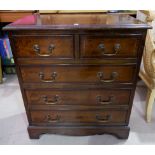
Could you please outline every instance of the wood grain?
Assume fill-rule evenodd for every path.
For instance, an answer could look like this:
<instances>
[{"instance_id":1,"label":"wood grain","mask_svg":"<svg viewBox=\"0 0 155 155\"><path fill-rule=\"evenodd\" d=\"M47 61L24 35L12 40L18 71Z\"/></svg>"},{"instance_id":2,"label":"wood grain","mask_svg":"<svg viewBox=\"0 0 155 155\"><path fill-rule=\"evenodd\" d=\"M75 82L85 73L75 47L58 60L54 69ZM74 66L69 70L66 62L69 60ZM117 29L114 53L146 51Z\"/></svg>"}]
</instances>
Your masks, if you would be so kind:
<instances>
[{"instance_id":1,"label":"wood grain","mask_svg":"<svg viewBox=\"0 0 155 155\"><path fill-rule=\"evenodd\" d=\"M131 91L130 89L125 90L117 89L89 89L89 92L88 89L74 90L64 90L60 89L56 90L50 89L52 90L43 89L45 90L25 90L28 101L29 104L36 105L40 105L38 104L45 105L89 105L111 105L109 106L116 105L128 105ZM58 96L58 99L55 97ZM46 99L47 97L47 101Z\"/></svg>"},{"instance_id":2,"label":"wood grain","mask_svg":"<svg viewBox=\"0 0 155 155\"><path fill-rule=\"evenodd\" d=\"M4 30L8 32L15 61L19 81L28 119L29 123L28 130L30 138L39 138L40 135L46 133L73 135L87 135L102 134L106 133L115 135L119 138L128 138L129 130L128 126L131 112L142 55L144 47L147 30L150 26L126 15L105 15L97 13L95 14L84 14L38 15L38 14L31 16L30 21L26 21L22 19L15 23L6 26ZM56 46L52 51L51 55L47 57L38 55L38 45L33 48L35 44L39 45L39 54L49 54L49 45L53 44ZM99 44L101 48L99 49Z\"/></svg>"},{"instance_id":3,"label":"wood grain","mask_svg":"<svg viewBox=\"0 0 155 155\"><path fill-rule=\"evenodd\" d=\"M16 49L16 56L20 58L40 58L44 58L44 56L40 56L33 50L34 45L38 45L40 49L39 53L42 55L49 54L51 55L46 57L55 58L73 58L74 54L74 47L73 36L61 35L52 35L46 36L42 35L44 36L26 36L14 37L14 45ZM51 45L54 45L54 49L50 52L49 50L49 46Z\"/></svg>"},{"instance_id":4,"label":"wood grain","mask_svg":"<svg viewBox=\"0 0 155 155\"><path fill-rule=\"evenodd\" d=\"M32 82L36 83L38 82L42 83L42 81L39 75L39 73L43 73L44 77L42 78L45 80L52 81L52 77L51 77L54 72L58 74L57 75L53 81L52 83L59 83L57 82L66 83L72 83L76 82L81 83L105 83L107 82L102 82L98 76L98 73L101 72L103 73L103 78L100 78L106 80L112 79L112 77L111 77L113 72L117 72L118 76L114 79L113 83L117 82L123 83L127 82L132 83L134 79L134 74L133 74L135 70L135 66L104 66L100 65L98 66L94 65L82 66L61 66L57 65L55 66L37 67L31 66L33 67L21 67L21 72L23 80L23 82L27 82L31 83ZM108 82L111 83L112 83L112 82Z\"/></svg>"},{"instance_id":5,"label":"wood grain","mask_svg":"<svg viewBox=\"0 0 155 155\"><path fill-rule=\"evenodd\" d=\"M84 35L79 38L81 38L80 43L81 43L80 50L80 57L83 58L94 58L115 57L137 57L137 51L139 43L139 38L129 37L122 37L118 36L114 37L113 38L104 36L104 33L100 35ZM115 44L119 44L120 46L118 51L116 54L115 48ZM104 50L99 47L99 45L104 45ZM108 56L107 54L111 54L111 57L110 55Z\"/></svg>"},{"instance_id":6,"label":"wood grain","mask_svg":"<svg viewBox=\"0 0 155 155\"><path fill-rule=\"evenodd\" d=\"M44 124L49 124L53 125L60 124L64 124L69 125L74 124L78 125L85 123L85 124L90 123L92 123L100 125L104 124L108 125L111 124L115 125L119 123L120 124L125 124L126 116L127 112L125 111L116 111L111 110L101 111L61 111L57 110L59 111L33 111L31 112L32 124L39 124L37 123Z\"/></svg>"}]
</instances>

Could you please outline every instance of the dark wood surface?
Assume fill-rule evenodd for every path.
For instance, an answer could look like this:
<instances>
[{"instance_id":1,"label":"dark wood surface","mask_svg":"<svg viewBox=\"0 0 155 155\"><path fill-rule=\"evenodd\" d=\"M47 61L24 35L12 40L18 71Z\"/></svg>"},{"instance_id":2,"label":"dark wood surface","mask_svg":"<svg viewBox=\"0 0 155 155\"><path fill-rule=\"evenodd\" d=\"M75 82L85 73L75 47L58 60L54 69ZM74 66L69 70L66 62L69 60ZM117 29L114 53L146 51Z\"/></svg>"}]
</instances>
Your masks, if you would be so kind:
<instances>
[{"instance_id":1,"label":"dark wood surface","mask_svg":"<svg viewBox=\"0 0 155 155\"><path fill-rule=\"evenodd\" d=\"M131 17L124 15L106 15L97 13L95 14L68 14L36 15L25 18L5 27L4 30L9 32L11 44L15 58L17 72L23 98L29 123L28 131L31 138L39 138L40 134L47 133L73 135L87 135L102 134L106 133L115 135L119 138L128 138L129 132L129 127L128 127L133 101L136 85L140 64L144 46L147 29L151 27Z\"/></svg>"},{"instance_id":2,"label":"dark wood surface","mask_svg":"<svg viewBox=\"0 0 155 155\"><path fill-rule=\"evenodd\" d=\"M16 51L17 57L31 58L32 57L40 57L40 55L41 55L48 57L45 55L49 55L52 58L63 58L61 57L68 58L73 58L73 53L74 55L73 49L74 51L73 36L71 35L50 35L46 36L31 36L31 38L28 36L19 37L15 37L14 40ZM35 51L35 45L37 45L39 49L39 52ZM53 49L50 49L51 46L53 46Z\"/></svg>"},{"instance_id":3,"label":"dark wood surface","mask_svg":"<svg viewBox=\"0 0 155 155\"><path fill-rule=\"evenodd\" d=\"M75 136L79 136L96 135L96 134L100 135L104 133L111 134L115 136L120 139L127 139L129 135L130 128L127 126L97 126L93 125L95 126L87 126L83 127L79 126L46 126L29 126L28 129L29 135L31 139L39 139L40 135L43 134L48 133L55 134L68 135Z\"/></svg>"},{"instance_id":4,"label":"dark wood surface","mask_svg":"<svg viewBox=\"0 0 155 155\"><path fill-rule=\"evenodd\" d=\"M36 124L45 125L67 125L89 125L93 124L96 125L115 125L120 124L124 125L125 124L127 111L121 110L113 110L109 109L111 110L103 110L91 111L83 110L85 111L79 110L75 110L69 111L63 110L65 111L60 110L48 111L32 111L31 113L32 125L38 125Z\"/></svg>"},{"instance_id":5,"label":"dark wood surface","mask_svg":"<svg viewBox=\"0 0 155 155\"><path fill-rule=\"evenodd\" d=\"M151 28L150 26L128 15L123 15L119 14L113 15L115 14L104 14L100 13L92 14L87 14L83 13L79 14L78 13L72 14L65 13L63 14L55 14L41 15L39 14L31 15L22 19L18 20L4 28L4 30L35 30L45 29L62 30L66 30L89 29L96 29L94 30L101 29L107 29L111 28L116 29L125 29L123 28L133 29L137 28L138 29L144 29Z\"/></svg>"},{"instance_id":6,"label":"dark wood surface","mask_svg":"<svg viewBox=\"0 0 155 155\"><path fill-rule=\"evenodd\" d=\"M102 34L100 35L84 35L80 36L80 57L85 58L95 58L114 57L135 57L137 54L137 50L139 42L139 38L128 36L120 36L110 37L109 38Z\"/></svg>"},{"instance_id":7,"label":"dark wood surface","mask_svg":"<svg viewBox=\"0 0 155 155\"><path fill-rule=\"evenodd\" d=\"M27 66L21 67L21 73L23 82L28 83L36 83L38 82L42 83L46 83L43 81L49 81L50 84L55 83L98 83L102 84L107 83L112 83L116 82L121 83L133 83L135 70L135 66L112 66L104 65L106 66L98 65L100 66L94 65L79 65L73 66L67 65L63 66L59 65L52 65L54 66L37 67ZM116 76L113 76L113 73L116 73ZM54 73L56 74L54 77ZM123 73L126 72L126 74Z\"/></svg>"},{"instance_id":8,"label":"dark wood surface","mask_svg":"<svg viewBox=\"0 0 155 155\"><path fill-rule=\"evenodd\" d=\"M105 105L109 106L114 105L127 105L130 103L129 102L131 91L130 89L125 90L117 89L89 89L89 92L88 89L74 90L61 90L45 89L43 90L26 90L27 100L28 98L28 103L31 105L45 105L49 106L58 105L96 105Z\"/></svg>"}]
</instances>

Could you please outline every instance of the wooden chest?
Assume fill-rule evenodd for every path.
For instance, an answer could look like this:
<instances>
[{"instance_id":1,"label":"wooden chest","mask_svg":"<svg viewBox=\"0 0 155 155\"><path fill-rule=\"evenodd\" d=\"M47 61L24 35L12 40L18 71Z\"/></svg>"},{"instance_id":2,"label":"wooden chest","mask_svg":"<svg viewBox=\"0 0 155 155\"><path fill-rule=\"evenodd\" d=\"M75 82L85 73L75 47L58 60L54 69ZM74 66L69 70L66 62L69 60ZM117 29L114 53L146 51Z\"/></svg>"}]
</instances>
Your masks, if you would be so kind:
<instances>
[{"instance_id":1,"label":"wooden chest","mask_svg":"<svg viewBox=\"0 0 155 155\"><path fill-rule=\"evenodd\" d=\"M11 24L3 29L8 32L14 57L15 57L16 67L22 94L29 123L28 130L30 138L39 138L40 135L46 133L73 135L85 135L102 134L106 133L115 135L119 138L128 138L129 133L129 129L128 125L133 102L137 79L147 30L149 26L127 15L105 15L100 13L90 14L79 14L63 14L41 15L36 14L26 17Z\"/></svg>"}]
</instances>

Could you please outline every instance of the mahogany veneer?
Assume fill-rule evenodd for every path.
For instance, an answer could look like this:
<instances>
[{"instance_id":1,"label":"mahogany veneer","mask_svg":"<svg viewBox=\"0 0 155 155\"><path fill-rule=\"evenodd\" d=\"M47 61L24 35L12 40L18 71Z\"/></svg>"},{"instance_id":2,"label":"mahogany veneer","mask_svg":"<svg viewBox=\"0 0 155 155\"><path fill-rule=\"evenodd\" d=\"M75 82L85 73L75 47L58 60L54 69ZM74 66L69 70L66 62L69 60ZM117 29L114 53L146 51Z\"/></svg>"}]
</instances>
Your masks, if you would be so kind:
<instances>
[{"instance_id":1,"label":"mahogany veneer","mask_svg":"<svg viewBox=\"0 0 155 155\"><path fill-rule=\"evenodd\" d=\"M106 133L115 135L119 138L128 138L129 133L129 129L128 125L132 107L138 74L146 36L147 29L151 27L127 15L106 15L101 13L91 14L66 14L37 15L37 14L23 18L5 27L4 30L8 32L14 57L15 57L16 67L22 94L26 110L29 123L28 131L30 138L39 138L40 135L46 133L73 135L79 136L84 135L102 134Z\"/></svg>"}]
</instances>

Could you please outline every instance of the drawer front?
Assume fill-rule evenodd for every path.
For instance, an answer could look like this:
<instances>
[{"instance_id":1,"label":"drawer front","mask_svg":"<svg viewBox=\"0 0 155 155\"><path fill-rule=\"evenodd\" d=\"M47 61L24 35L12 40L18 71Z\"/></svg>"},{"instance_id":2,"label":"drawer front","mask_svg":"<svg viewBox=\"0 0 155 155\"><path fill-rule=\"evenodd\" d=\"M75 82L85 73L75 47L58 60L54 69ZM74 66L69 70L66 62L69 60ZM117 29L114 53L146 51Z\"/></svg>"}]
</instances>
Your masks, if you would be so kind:
<instances>
[{"instance_id":1,"label":"drawer front","mask_svg":"<svg viewBox=\"0 0 155 155\"><path fill-rule=\"evenodd\" d=\"M80 57L83 58L95 58L112 57L136 57L137 55L138 48L139 44L139 40L140 39L131 37L125 38L121 37L109 38L102 36L93 36L85 35L80 37Z\"/></svg>"},{"instance_id":2,"label":"drawer front","mask_svg":"<svg viewBox=\"0 0 155 155\"><path fill-rule=\"evenodd\" d=\"M48 57L53 58L73 58L74 54L74 49L73 36L69 35L65 36L65 35L60 36L56 35L57 36L52 35L50 36L26 36L14 37L14 44L16 52L15 51L16 56L20 58L23 57L30 57L35 58L33 57L46 58Z\"/></svg>"},{"instance_id":3,"label":"drawer front","mask_svg":"<svg viewBox=\"0 0 155 155\"><path fill-rule=\"evenodd\" d=\"M33 83L31 82L38 83L36 82L47 83L59 83L57 82L66 83L71 83L75 82L84 83L103 83L126 82L133 82L135 73L135 68L137 67L130 65L132 66L100 66L95 65L79 66L72 66L54 65L56 66L36 67L30 67L26 66L21 67L21 71L23 82L28 82Z\"/></svg>"},{"instance_id":4,"label":"drawer front","mask_svg":"<svg viewBox=\"0 0 155 155\"><path fill-rule=\"evenodd\" d=\"M29 104L36 105L128 105L129 103L129 101L131 90L126 90L112 89L114 90L106 89L101 89L97 90L93 89L94 90L91 89L87 90L39 90L25 90L28 101Z\"/></svg>"},{"instance_id":5,"label":"drawer front","mask_svg":"<svg viewBox=\"0 0 155 155\"><path fill-rule=\"evenodd\" d=\"M79 110L73 111L61 111L57 110L59 111L31 111L31 115L32 123L36 123L55 124L74 124L74 123L78 124L87 123L106 124L120 124L118 123L124 124L126 120L127 111L119 110L120 111L115 110L111 110L93 111L77 111Z\"/></svg>"}]
</instances>

